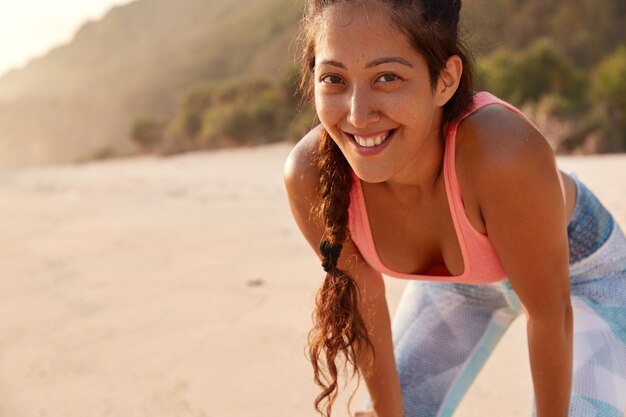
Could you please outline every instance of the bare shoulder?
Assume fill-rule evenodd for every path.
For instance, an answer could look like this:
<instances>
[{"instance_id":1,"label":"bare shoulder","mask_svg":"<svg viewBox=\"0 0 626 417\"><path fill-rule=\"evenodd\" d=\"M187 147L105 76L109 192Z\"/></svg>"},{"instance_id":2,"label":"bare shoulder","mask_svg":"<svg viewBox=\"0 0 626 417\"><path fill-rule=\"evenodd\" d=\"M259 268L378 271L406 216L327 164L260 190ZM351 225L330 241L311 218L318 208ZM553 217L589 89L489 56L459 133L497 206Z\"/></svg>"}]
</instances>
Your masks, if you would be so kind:
<instances>
[{"instance_id":1,"label":"bare shoulder","mask_svg":"<svg viewBox=\"0 0 626 417\"><path fill-rule=\"evenodd\" d=\"M496 183L512 186L511 191L519 190L518 179L533 177L537 179L548 178L558 179L556 173L555 156L549 144L542 134L527 120L521 115L501 105L489 105L479 110L462 121L457 132L456 151L456 160L459 177L467 178L476 193L481 194L481 190L489 190Z\"/></svg>"},{"instance_id":2,"label":"bare shoulder","mask_svg":"<svg viewBox=\"0 0 626 417\"><path fill-rule=\"evenodd\" d=\"M287 158L284 165L284 180L290 207L295 220L302 233L313 248L317 248L322 234L322 227L312 218L312 211L317 204L317 188L319 181L319 175L316 162L319 137L322 127L317 126L301 139L294 147Z\"/></svg>"},{"instance_id":3,"label":"bare shoulder","mask_svg":"<svg viewBox=\"0 0 626 417\"><path fill-rule=\"evenodd\" d=\"M316 164L318 143L321 130L321 124L313 129L298 142L291 151L286 160L284 166L284 178L286 187L289 194L298 194L307 191L314 191L309 188L316 187L318 180L318 176Z\"/></svg>"}]
</instances>

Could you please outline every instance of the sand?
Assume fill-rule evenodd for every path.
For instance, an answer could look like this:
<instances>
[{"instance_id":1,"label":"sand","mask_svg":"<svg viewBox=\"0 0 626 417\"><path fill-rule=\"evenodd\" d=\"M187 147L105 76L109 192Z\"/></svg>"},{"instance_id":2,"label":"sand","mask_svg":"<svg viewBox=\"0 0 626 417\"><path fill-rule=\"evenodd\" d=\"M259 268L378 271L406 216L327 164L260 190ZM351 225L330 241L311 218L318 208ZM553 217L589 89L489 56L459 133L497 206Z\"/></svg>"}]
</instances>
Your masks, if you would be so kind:
<instances>
[{"instance_id":1,"label":"sand","mask_svg":"<svg viewBox=\"0 0 626 417\"><path fill-rule=\"evenodd\" d=\"M0 171L0 416L15 417L185 416L226 417L313 416L312 399L317 393L304 352L313 296L322 276L318 262L292 221L282 184L282 165L290 146L281 144L266 147L191 154L165 159L151 157L62 166ZM530 416L531 387L523 318L514 323L465 398L455 417ZM626 226L626 155L560 158L561 167L574 170L613 211L622 227ZM390 310L394 310L405 282L386 278ZM366 394L361 388L352 410L356 410ZM343 405L337 407L337 416L348 415Z\"/></svg>"}]
</instances>

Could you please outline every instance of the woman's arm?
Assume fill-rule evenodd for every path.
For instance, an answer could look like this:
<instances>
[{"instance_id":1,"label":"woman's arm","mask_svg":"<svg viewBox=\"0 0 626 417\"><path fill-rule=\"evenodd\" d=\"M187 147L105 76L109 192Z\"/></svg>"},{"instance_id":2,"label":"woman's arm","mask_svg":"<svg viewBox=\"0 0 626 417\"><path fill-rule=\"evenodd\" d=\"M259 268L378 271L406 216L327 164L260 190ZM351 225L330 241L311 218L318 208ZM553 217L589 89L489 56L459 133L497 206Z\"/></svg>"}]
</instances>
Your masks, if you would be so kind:
<instances>
[{"instance_id":1,"label":"woman's arm","mask_svg":"<svg viewBox=\"0 0 626 417\"><path fill-rule=\"evenodd\" d=\"M352 241L344 243L338 263L338 267L347 273L356 281L360 296L360 311L362 316L375 352L375 359L373 363L367 351L358 355L358 366L364 378L370 394L377 417L398 417L403 415L400 386L393 352L390 319L385 296L384 282L381 275L367 264ZM319 180L314 158L319 132L317 128L299 142L291 153L285 165L285 183L293 215L302 233L319 257L319 244L323 231L321 227L310 214L317 201L316 188Z\"/></svg>"},{"instance_id":2,"label":"woman's arm","mask_svg":"<svg viewBox=\"0 0 626 417\"><path fill-rule=\"evenodd\" d=\"M515 114L499 106L493 106L480 113L463 129L472 146L465 146L464 160L472 160L472 177L488 235L499 255L510 282L522 302L526 314L530 361L538 417L567 417L571 385L573 324L570 297L567 226L564 202L557 175L553 153L546 141L530 124Z\"/></svg>"},{"instance_id":3,"label":"woman's arm","mask_svg":"<svg viewBox=\"0 0 626 417\"><path fill-rule=\"evenodd\" d=\"M360 256L352 258L355 264L351 270L359 286L361 297L361 311L367 327L369 336L375 351L375 359L372 363L370 355L359 358L359 366L369 391L376 417L401 417L403 413L402 397L393 349L390 318L385 295L384 281L381 275L362 260Z\"/></svg>"}]
</instances>

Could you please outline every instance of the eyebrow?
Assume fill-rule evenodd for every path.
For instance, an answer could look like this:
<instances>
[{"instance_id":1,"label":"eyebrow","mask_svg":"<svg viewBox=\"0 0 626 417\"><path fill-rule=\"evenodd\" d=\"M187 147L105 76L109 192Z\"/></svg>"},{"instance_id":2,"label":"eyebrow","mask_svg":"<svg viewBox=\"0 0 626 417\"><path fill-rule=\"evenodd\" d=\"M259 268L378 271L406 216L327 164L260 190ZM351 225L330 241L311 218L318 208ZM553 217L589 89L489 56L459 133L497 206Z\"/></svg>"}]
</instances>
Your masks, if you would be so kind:
<instances>
[{"instance_id":1,"label":"eyebrow","mask_svg":"<svg viewBox=\"0 0 626 417\"><path fill-rule=\"evenodd\" d=\"M411 68L414 68L413 65L406 60L400 57L383 57L370 62L365 65L365 68L370 68L387 63L398 63ZM343 63L337 61L331 60L325 60L321 62L320 61L319 65L331 65L343 69L347 69Z\"/></svg>"},{"instance_id":2,"label":"eyebrow","mask_svg":"<svg viewBox=\"0 0 626 417\"><path fill-rule=\"evenodd\" d=\"M400 57L384 57L370 62L364 67L369 68L376 66L387 63L397 63L413 68L413 65L406 60Z\"/></svg>"}]
</instances>

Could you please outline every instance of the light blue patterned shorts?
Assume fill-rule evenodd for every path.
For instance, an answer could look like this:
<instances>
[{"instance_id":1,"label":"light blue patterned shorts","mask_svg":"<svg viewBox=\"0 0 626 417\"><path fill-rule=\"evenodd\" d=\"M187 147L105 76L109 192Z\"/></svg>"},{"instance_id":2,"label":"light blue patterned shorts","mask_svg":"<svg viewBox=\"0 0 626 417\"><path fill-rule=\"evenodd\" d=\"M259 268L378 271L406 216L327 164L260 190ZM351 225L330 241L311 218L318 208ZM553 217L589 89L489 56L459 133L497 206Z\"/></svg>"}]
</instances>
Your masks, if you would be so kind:
<instances>
[{"instance_id":1,"label":"light blue patterned shorts","mask_svg":"<svg viewBox=\"0 0 626 417\"><path fill-rule=\"evenodd\" d=\"M451 417L463 396L507 328L521 312L520 301L507 280L484 285L457 284L421 281L409 281L394 318L393 333L396 359L403 395L405 417ZM572 174L578 190L575 208L568 225L570 259L571 301L574 313L574 348L572 388L569 417L623 417L626 406L626 238L613 218L586 186Z\"/></svg>"}]
</instances>

